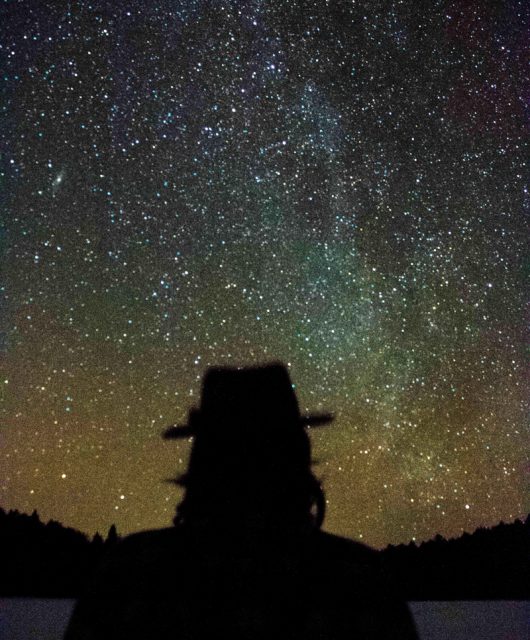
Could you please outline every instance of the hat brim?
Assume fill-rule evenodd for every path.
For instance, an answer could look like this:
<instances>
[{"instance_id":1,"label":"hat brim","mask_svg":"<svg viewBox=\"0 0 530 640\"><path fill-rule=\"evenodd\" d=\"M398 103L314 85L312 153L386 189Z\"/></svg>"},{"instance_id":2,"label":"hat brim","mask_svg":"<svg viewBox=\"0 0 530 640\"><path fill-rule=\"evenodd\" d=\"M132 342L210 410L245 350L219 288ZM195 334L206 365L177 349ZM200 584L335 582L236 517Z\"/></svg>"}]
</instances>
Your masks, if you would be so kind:
<instances>
[{"instance_id":1,"label":"hat brim","mask_svg":"<svg viewBox=\"0 0 530 640\"><path fill-rule=\"evenodd\" d=\"M164 439L187 439L194 436L196 432L195 426L192 424L186 424L182 425L171 425L164 430L162 435ZM320 414L313 414L299 417L299 422L302 426L306 426L310 428L317 428L329 424L334 420L334 416L331 414L324 413Z\"/></svg>"},{"instance_id":2,"label":"hat brim","mask_svg":"<svg viewBox=\"0 0 530 640\"><path fill-rule=\"evenodd\" d=\"M305 416L301 416L301 421L304 426L313 427L318 427L326 425L330 423L334 420L334 415L327 413L322 413L320 414L313 414Z\"/></svg>"},{"instance_id":3,"label":"hat brim","mask_svg":"<svg viewBox=\"0 0 530 640\"><path fill-rule=\"evenodd\" d=\"M163 432L163 439L182 439L191 437L195 434L195 430L189 425L173 425L166 428Z\"/></svg>"}]
</instances>

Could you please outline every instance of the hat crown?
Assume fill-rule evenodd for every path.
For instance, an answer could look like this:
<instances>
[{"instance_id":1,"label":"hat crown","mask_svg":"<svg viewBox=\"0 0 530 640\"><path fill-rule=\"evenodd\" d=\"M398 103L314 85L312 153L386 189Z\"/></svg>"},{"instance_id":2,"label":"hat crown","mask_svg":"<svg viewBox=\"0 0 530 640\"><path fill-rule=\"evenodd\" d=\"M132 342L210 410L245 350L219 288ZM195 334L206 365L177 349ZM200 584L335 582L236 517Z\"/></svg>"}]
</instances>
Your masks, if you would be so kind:
<instances>
[{"instance_id":1,"label":"hat crown","mask_svg":"<svg viewBox=\"0 0 530 640\"><path fill-rule=\"evenodd\" d=\"M168 439L190 437L205 431L212 433L214 425L228 427L217 431L224 431L226 435L239 432L242 426L266 427L267 432L277 432L280 428L283 432L290 427L299 428L304 425L319 426L332 422L333 416L329 414L300 415L297 398L286 367L281 363L273 363L263 366L242 368L224 367L211 368L206 372L203 382L200 407L191 410L188 424L168 427L163 436ZM249 433L248 428L244 433L248 437Z\"/></svg>"},{"instance_id":2,"label":"hat crown","mask_svg":"<svg viewBox=\"0 0 530 640\"><path fill-rule=\"evenodd\" d=\"M229 422L232 426L249 423L256 424L267 424L270 429L281 424L284 429L286 425L297 425L300 421L300 414L297 400L286 368L278 363L267 366L241 369L227 368L216 368L208 370L203 383L201 405L199 411L202 424Z\"/></svg>"}]
</instances>

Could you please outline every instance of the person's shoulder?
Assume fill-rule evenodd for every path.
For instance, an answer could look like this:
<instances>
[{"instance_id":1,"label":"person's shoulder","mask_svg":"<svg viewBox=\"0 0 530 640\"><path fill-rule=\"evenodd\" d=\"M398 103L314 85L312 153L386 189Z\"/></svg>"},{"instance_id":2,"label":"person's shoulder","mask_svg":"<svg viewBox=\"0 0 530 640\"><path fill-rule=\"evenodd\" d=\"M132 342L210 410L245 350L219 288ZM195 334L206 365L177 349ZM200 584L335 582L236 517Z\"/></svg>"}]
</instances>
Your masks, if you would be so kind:
<instances>
[{"instance_id":1,"label":"person's shoulder","mask_svg":"<svg viewBox=\"0 0 530 640\"><path fill-rule=\"evenodd\" d=\"M347 538L324 532L319 532L315 539L315 547L313 557L315 557L318 563L324 565L325 571L347 581L361 582L366 586L373 583L375 584L381 582L381 566L379 554L376 550L362 543Z\"/></svg>"},{"instance_id":2,"label":"person's shoulder","mask_svg":"<svg viewBox=\"0 0 530 640\"><path fill-rule=\"evenodd\" d=\"M119 542L118 546L124 550L154 547L169 544L174 544L181 537L182 533L177 527L168 527L166 528L140 531L129 535L124 538Z\"/></svg>"},{"instance_id":3,"label":"person's shoulder","mask_svg":"<svg viewBox=\"0 0 530 640\"><path fill-rule=\"evenodd\" d=\"M157 557L165 557L169 554L174 557L175 554L181 546L183 535L181 531L175 526L166 528L142 531L131 534L122 539L116 546L112 553L115 559L119 561L128 561L134 558L136 562L144 560L147 561L152 561Z\"/></svg>"},{"instance_id":4,"label":"person's shoulder","mask_svg":"<svg viewBox=\"0 0 530 640\"><path fill-rule=\"evenodd\" d=\"M319 536L321 547L326 549L332 566L330 573L334 578L331 591L334 597L351 605L351 610L362 611L364 632L360 632L360 637L379 638L399 638L403 640L417 640L417 636L412 618L401 593L397 590L393 580L383 568L380 552L362 543L338 536L322 532Z\"/></svg>"},{"instance_id":5,"label":"person's shoulder","mask_svg":"<svg viewBox=\"0 0 530 640\"><path fill-rule=\"evenodd\" d=\"M330 533L319 531L316 537L316 543L327 553L370 563L378 562L378 554L376 550L360 542Z\"/></svg>"},{"instance_id":6,"label":"person's shoulder","mask_svg":"<svg viewBox=\"0 0 530 640\"><path fill-rule=\"evenodd\" d=\"M158 583L162 584L174 567L182 562L178 549L180 549L179 540L180 534L175 527L166 529L148 530L132 534L122 539L112 548L107 550L94 570L94 588L99 591L120 592L126 592L132 589L147 588L151 589Z\"/></svg>"},{"instance_id":7,"label":"person's shoulder","mask_svg":"<svg viewBox=\"0 0 530 640\"><path fill-rule=\"evenodd\" d=\"M330 534L323 533L319 536L320 554L320 561L318 565L322 574L332 577L333 593L340 597L354 598L372 608L375 602L380 609L390 612L392 616L400 616L404 620L410 617L405 605L392 577L385 568L379 551L365 544L353 540ZM399 636L395 637L410 637L407 635Z\"/></svg>"},{"instance_id":8,"label":"person's shoulder","mask_svg":"<svg viewBox=\"0 0 530 640\"><path fill-rule=\"evenodd\" d=\"M144 562L152 561L155 557L165 555L169 549L178 546L179 533L174 527L165 529L149 530L134 533L127 536L118 541L115 546L108 549L104 555L100 567L105 570L119 569L124 565L132 566Z\"/></svg>"}]
</instances>

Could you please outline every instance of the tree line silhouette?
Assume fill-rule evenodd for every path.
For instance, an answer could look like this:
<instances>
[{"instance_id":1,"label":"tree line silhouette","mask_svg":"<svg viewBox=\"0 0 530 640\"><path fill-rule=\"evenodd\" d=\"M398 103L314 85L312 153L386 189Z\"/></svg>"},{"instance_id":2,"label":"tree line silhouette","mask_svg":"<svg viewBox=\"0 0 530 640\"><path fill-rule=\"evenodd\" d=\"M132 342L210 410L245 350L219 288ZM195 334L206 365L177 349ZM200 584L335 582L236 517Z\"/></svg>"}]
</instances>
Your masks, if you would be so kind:
<instances>
[{"instance_id":1,"label":"tree line silhouette","mask_svg":"<svg viewBox=\"0 0 530 640\"><path fill-rule=\"evenodd\" d=\"M524 521L518 519L509 525L502 522L491 528L480 527L471 534L465 533L459 537L447 540L439 534L433 539L417 545L413 542L396 546L390 545L379 553L385 569L409 600L489 600L496 599L517 600L530 599L530 514Z\"/></svg>"},{"instance_id":2,"label":"tree line silhouette","mask_svg":"<svg viewBox=\"0 0 530 640\"><path fill-rule=\"evenodd\" d=\"M65 526L53 519L43 524L36 510L30 515L14 510L7 512L0 507L0 596L74 598L79 595L93 567L98 564L105 554L119 542L115 524L110 527L105 539L97 532L92 539L79 531Z\"/></svg>"},{"instance_id":3,"label":"tree line silhouette","mask_svg":"<svg viewBox=\"0 0 530 640\"><path fill-rule=\"evenodd\" d=\"M530 514L524 521L516 520L510 524L501 523L491 528L480 527L474 533L447 540L440 535L427 542L391 545L378 552L383 571L390 577L407 600L451 600L530 599ZM7 512L0 507L0 597L36 597L75 598L80 595L93 569L119 542L120 538L113 524L104 539L98 532L92 538L72 528L66 527L53 519L43 524L36 510L30 515L13 510Z\"/></svg>"}]
</instances>

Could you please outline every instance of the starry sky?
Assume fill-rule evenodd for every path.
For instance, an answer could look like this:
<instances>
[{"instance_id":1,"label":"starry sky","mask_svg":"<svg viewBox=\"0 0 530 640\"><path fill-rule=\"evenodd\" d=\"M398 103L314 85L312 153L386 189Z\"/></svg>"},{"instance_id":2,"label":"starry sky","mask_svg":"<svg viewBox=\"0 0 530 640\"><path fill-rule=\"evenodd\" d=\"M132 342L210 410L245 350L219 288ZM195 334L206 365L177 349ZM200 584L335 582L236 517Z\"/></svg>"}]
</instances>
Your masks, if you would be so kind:
<instances>
[{"instance_id":1,"label":"starry sky","mask_svg":"<svg viewBox=\"0 0 530 640\"><path fill-rule=\"evenodd\" d=\"M199 401L201 378L208 365L243 365L279 360L288 363L303 411L333 411L335 424L312 432L316 472L329 498L325 529L379 546L463 532L528 513L528 390L525 378L524 260L527 254L527 211L528 71L525 49L529 32L529 11L524 0L403 2L399 1L197 0L113 1L18 0L0 7L0 170L2 283L0 352L2 371L0 505L54 518L91 534L116 523L119 533L170 525L180 493L164 480L184 471L189 450L188 441L164 442L159 435L168 424L184 422L189 409Z\"/></svg>"}]
</instances>

